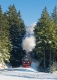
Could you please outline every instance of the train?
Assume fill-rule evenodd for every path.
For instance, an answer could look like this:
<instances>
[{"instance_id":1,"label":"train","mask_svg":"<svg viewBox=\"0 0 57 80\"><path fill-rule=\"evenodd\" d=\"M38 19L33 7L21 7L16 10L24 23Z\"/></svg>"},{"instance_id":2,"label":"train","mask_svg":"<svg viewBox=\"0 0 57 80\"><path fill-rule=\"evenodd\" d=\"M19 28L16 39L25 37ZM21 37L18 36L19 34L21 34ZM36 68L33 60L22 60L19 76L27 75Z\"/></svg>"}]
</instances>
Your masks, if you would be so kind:
<instances>
[{"instance_id":1,"label":"train","mask_svg":"<svg viewBox=\"0 0 57 80\"><path fill-rule=\"evenodd\" d=\"M28 54L27 54L23 57L22 62L22 67L30 68L29 67L31 66L32 60L30 55Z\"/></svg>"}]
</instances>

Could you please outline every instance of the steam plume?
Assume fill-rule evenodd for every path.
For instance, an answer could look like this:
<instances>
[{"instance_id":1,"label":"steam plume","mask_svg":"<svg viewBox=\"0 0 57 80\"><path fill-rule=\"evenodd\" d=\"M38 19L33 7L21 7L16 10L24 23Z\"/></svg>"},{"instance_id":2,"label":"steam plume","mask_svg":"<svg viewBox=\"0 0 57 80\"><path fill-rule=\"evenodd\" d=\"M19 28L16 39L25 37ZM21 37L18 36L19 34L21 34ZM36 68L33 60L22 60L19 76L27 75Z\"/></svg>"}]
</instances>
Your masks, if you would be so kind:
<instances>
[{"instance_id":1,"label":"steam plume","mask_svg":"<svg viewBox=\"0 0 57 80\"><path fill-rule=\"evenodd\" d=\"M35 48L36 43L35 42L34 32L34 28L36 24L37 23L32 23L34 24L30 24L32 25L26 28L26 33L23 40L22 45L24 51L25 49L26 53L27 53L31 51Z\"/></svg>"}]
</instances>

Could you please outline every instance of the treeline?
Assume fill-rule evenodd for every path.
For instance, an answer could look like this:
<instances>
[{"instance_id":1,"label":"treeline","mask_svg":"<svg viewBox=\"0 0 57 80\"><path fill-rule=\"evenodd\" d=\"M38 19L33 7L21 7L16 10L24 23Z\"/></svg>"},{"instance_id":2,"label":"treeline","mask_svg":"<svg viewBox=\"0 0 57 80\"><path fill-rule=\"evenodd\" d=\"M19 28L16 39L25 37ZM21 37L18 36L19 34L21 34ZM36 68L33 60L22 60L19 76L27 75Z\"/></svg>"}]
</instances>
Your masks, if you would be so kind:
<instances>
[{"instance_id":1,"label":"treeline","mask_svg":"<svg viewBox=\"0 0 57 80\"><path fill-rule=\"evenodd\" d=\"M41 63L40 65L40 67L41 65L44 70L49 67L52 71L53 68L54 70L57 69L57 64L56 66L57 58L57 7L55 6L52 13L51 14L50 16L49 14L46 7L44 8L42 12L41 17L42 18L38 19L37 24L35 27L35 31L34 29L36 41L36 46L34 50L35 54L36 53L38 61L39 59Z\"/></svg>"},{"instance_id":2,"label":"treeline","mask_svg":"<svg viewBox=\"0 0 57 80\"><path fill-rule=\"evenodd\" d=\"M22 19L20 11L17 11L14 5L11 5L9 6L7 11L3 13L1 5L0 6L0 63L4 64L5 63L10 62L13 67L15 67L16 65L16 67L21 65L21 61L23 60L21 60L25 53L22 48L22 39L25 33L25 27L26 27L23 20Z\"/></svg>"}]
</instances>

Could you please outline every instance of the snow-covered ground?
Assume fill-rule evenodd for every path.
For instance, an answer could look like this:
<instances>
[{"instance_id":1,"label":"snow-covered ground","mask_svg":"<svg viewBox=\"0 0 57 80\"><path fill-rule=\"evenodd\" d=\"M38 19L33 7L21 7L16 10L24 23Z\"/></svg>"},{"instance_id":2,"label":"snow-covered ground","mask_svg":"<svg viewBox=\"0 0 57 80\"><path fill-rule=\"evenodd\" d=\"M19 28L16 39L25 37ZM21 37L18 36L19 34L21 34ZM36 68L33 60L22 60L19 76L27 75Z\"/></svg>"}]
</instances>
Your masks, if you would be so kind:
<instances>
[{"instance_id":1,"label":"snow-covered ground","mask_svg":"<svg viewBox=\"0 0 57 80\"><path fill-rule=\"evenodd\" d=\"M0 80L21 80L19 79L24 80L31 80L29 79L34 80L57 80L57 75L55 74L48 73L36 72L25 72L13 71L4 71L0 72Z\"/></svg>"},{"instance_id":2,"label":"snow-covered ground","mask_svg":"<svg viewBox=\"0 0 57 80\"><path fill-rule=\"evenodd\" d=\"M18 77L8 76L0 75L0 80L31 80L29 79L34 80L57 80L57 79L39 79L27 78Z\"/></svg>"},{"instance_id":3,"label":"snow-covered ground","mask_svg":"<svg viewBox=\"0 0 57 80\"><path fill-rule=\"evenodd\" d=\"M38 70L39 62L34 60L32 63L30 68L21 68L23 67L16 68L8 68L4 70L4 69L1 70L0 68L0 80L31 80L29 79L34 80L57 80L57 74L47 73L35 71L36 70ZM22 71L21 72L21 70L22 70Z\"/></svg>"}]
</instances>

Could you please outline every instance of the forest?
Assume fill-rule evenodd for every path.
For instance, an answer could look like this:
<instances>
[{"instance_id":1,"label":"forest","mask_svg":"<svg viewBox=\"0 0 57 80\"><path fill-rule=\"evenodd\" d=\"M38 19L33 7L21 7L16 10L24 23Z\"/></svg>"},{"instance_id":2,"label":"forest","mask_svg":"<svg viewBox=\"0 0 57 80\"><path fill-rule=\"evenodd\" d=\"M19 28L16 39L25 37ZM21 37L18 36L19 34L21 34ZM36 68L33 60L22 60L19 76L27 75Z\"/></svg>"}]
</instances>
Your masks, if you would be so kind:
<instances>
[{"instance_id":1,"label":"forest","mask_svg":"<svg viewBox=\"0 0 57 80\"><path fill-rule=\"evenodd\" d=\"M16 10L15 5L11 5L9 6L7 11L3 12L1 5L0 6L0 63L4 64L8 62L13 66L11 67L17 67L21 65L22 63L22 59L26 53L22 48L22 40L24 36L26 33L26 27L27 27L22 18L20 10L18 11ZM52 70L57 70L57 7L55 6L53 10L53 12L51 12L51 14L48 13L47 8L46 6L42 11L42 14L40 14L41 16L38 20L34 30L35 35L34 33L34 35L36 39L36 45L32 52L33 53L34 51L35 57L39 62L40 60L40 65L44 70L44 72L46 68L47 70L48 66L52 72Z\"/></svg>"}]
</instances>

